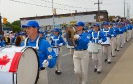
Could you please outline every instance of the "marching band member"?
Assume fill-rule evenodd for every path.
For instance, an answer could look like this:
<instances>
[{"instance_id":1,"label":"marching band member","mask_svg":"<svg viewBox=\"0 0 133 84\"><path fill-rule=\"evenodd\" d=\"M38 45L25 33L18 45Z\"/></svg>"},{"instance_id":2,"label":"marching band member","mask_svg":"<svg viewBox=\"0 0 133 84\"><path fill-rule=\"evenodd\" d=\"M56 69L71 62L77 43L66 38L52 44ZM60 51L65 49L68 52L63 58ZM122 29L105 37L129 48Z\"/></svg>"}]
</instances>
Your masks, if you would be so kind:
<instances>
[{"instance_id":1,"label":"marching band member","mask_svg":"<svg viewBox=\"0 0 133 84\"><path fill-rule=\"evenodd\" d=\"M80 82L80 84L86 84L86 83L88 79L87 75L88 77L88 70L89 58L88 54L89 55L87 50L89 41L88 34L87 34L83 31L84 25L84 23L80 21L75 25L76 27L75 26L76 34L74 36L75 42L77 46L74 47L74 53L73 57L74 67L74 71Z\"/></svg>"},{"instance_id":2,"label":"marching band member","mask_svg":"<svg viewBox=\"0 0 133 84\"><path fill-rule=\"evenodd\" d=\"M115 29L113 27L113 23L110 23L110 30L113 34L113 36L111 38L111 53L114 58L115 55L115 40L116 36Z\"/></svg>"},{"instance_id":3,"label":"marching band member","mask_svg":"<svg viewBox=\"0 0 133 84\"><path fill-rule=\"evenodd\" d=\"M54 35L54 30L51 30L50 37L48 38L52 38Z\"/></svg>"},{"instance_id":4,"label":"marching band member","mask_svg":"<svg viewBox=\"0 0 133 84\"><path fill-rule=\"evenodd\" d=\"M110 31L109 25L107 21L106 23L105 21L103 31L107 39L105 42L101 43L103 46L103 52L105 56L106 57L105 62L107 61L109 65L111 62L111 40L110 42L112 36L113 38L114 34L114 33Z\"/></svg>"},{"instance_id":5,"label":"marching band member","mask_svg":"<svg viewBox=\"0 0 133 84\"><path fill-rule=\"evenodd\" d=\"M124 35L124 30L123 25L120 21L119 25L120 37L120 46L118 46L122 48L124 44L124 39L123 41Z\"/></svg>"},{"instance_id":6,"label":"marching band member","mask_svg":"<svg viewBox=\"0 0 133 84\"><path fill-rule=\"evenodd\" d=\"M119 36L120 33L118 23L115 23L114 29L116 30L114 30L116 34L116 44L115 42L116 49L114 50L119 51L120 39L120 34Z\"/></svg>"},{"instance_id":7,"label":"marching band member","mask_svg":"<svg viewBox=\"0 0 133 84\"><path fill-rule=\"evenodd\" d=\"M46 29L43 33L43 37L46 41L47 36L47 32Z\"/></svg>"},{"instance_id":8,"label":"marching band member","mask_svg":"<svg viewBox=\"0 0 133 84\"><path fill-rule=\"evenodd\" d=\"M100 32L99 24L95 24L94 26L94 30L93 31L91 35L90 33L90 41L95 44L98 44L98 48L97 46L99 52L95 53L92 53L92 58L94 62L95 65L94 72L98 71L96 72L99 74L100 74L102 69L102 48L101 43L106 41L106 37L105 37L103 32L101 30ZM92 47L94 47L93 45Z\"/></svg>"},{"instance_id":9,"label":"marching band member","mask_svg":"<svg viewBox=\"0 0 133 84\"><path fill-rule=\"evenodd\" d=\"M40 39L39 42L39 43L36 41L40 38L38 33L40 27L37 21L33 20L30 20L26 25L22 25L22 28L26 28L26 31L28 35L28 39L27 37L24 42L21 43L21 46L29 46L36 47L37 53L39 58L40 66L39 64L40 70L40 74L48 73L47 72L45 68L47 67L52 68L55 66L56 62L56 57L55 53L52 48L48 41L44 40L45 39ZM45 78L47 78L47 74L46 77L40 78L43 79L42 82L45 83ZM53 56L52 57L49 61L48 59L49 56ZM37 46L38 45L38 48Z\"/></svg>"},{"instance_id":10,"label":"marching band member","mask_svg":"<svg viewBox=\"0 0 133 84\"><path fill-rule=\"evenodd\" d=\"M84 29L85 33L89 34L87 33L89 33L88 30L88 26L85 26Z\"/></svg>"},{"instance_id":11,"label":"marching band member","mask_svg":"<svg viewBox=\"0 0 133 84\"><path fill-rule=\"evenodd\" d=\"M127 30L126 34L127 32L127 43L130 39L130 27L128 21L126 26Z\"/></svg>"},{"instance_id":12,"label":"marching band member","mask_svg":"<svg viewBox=\"0 0 133 84\"><path fill-rule=\"evenodd\" d=\"M123 40L124 40L123 44L127 43L126 42L126 40L127 34L126 36L127 29L125 25L125 23L123 23L123 32L124 30L123 37L124 37Z\"/></svg>"},{"instance_id":13,"label":"marching band member","mask_svg":"<svg viewBox=\"0 0 133 84\"><path fill-rule=\"evenodd\" d=\"M133 27L131 23L129 21L129 39L133 38L132 37L132 31Z\"/></svg>"},{"instance_id":14,"label":"marching band member","mask_svg":"<svg viewBox=\"0 0 133 84\"><path fill-rule=\"evenodd\" d=\"M43 32L41 31L39 31L39 35L41 39L45 39L43 35Z\"/></svg>"},{"instance_id":15,"label":"marching band member","mask_svg":"<svg viewBox=\"0 0 133 84\"><path fill-rule=\"evenodd\" d=\"M0 47L4 47L5 45L5 40L4 42L3 37L4 36L0 35Z\"/></svg>"},{"instance_id":16,"label":"marching band member","mask_svg":"<svg viewBox=\"0 0 133 84\"><path fill-rule=\"evenodd\" d=\"M62 50L61 46L65 45L65 41L63 39L60 34L59 28L55 28L54 32L54 36L52 38L51 44L53 48L54 52L55 51L57 58L56 69L55 73L58 75L60 75L62 73L61 70L60 65L61 67L61 60L62 54Z\"/></svg>"},{"instance_id":17,"label":"marching band member","mask_svg":"<svg viewBox=\"0 0 133 84\"><path fill-rule=\"evenodd\" d=\"M90 25L90 29L88 31L88 35L91 35L93 31L93 28L95 27L91 26ZM89 51L89 57L93 56L92 55L91 51L90 53Z\"/></svg>"},{"instance_id":18,"label":"marching band member","mask_svg":"<svg viewBox=\"0 0 133 84\"><path fill-rule=\"evenodd\" d=\"M92 32L94 27L92 26L91 25L89 31L88 29L88 34L91 34Z\"/></svg>"},{"instance_id":19,"label":"marching band member","mask_svg":"<svg viewBox=\"0 0 133 84\"><path fill-rule=\"evenodd\" d=\"M69 46L70 52L71 57L73 58L74 49L74 45L72 41L74 41L74 32L76 31L72 31L73 29L73 28L69 26L67 27L66 28L66 33L65 38L66 36L67 45Z\"/></svg>"}]
</instances>

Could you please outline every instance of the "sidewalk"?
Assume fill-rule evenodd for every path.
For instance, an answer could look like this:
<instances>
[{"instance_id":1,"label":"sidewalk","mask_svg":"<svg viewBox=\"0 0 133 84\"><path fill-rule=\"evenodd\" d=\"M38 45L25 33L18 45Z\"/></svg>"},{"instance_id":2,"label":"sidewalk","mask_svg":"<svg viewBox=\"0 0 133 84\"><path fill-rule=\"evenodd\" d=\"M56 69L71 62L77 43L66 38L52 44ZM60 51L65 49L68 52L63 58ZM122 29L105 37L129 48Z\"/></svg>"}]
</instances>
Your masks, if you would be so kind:
<instances>
[{"instance_id":1,"label":"sidewalk","mask_svg":"<svg viewBox=\"0 0 133 84\"><path fill-rule=\"evenodd\" d=\"M133 41L131 44L126 50L118 61L110 71L102 82L101 84L133 84Z\"/></svg>"}]
</instances>

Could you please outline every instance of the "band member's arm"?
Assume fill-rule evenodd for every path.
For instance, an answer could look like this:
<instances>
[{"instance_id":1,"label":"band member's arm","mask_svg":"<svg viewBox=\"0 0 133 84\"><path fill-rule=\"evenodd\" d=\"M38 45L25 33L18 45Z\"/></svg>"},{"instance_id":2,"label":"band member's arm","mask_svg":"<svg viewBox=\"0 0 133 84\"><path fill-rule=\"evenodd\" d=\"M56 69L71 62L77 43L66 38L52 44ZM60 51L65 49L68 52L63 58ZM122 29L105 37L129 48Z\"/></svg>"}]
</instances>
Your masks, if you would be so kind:
<instances>
[{"instance_id":1,"label":"band member's arm","mask_svg":"<svg viewBox=\"0 0 133 84\"><path fill-rule=\"evenodd\" d=\"M59 42L63 44L61 45L65 45L66 44L63 38L61 36L59 40L61 41Z\"/></svg>"},{"instance_id":2,"label":"band member's arm","mask_svg":"<svg viewBox=\"0 0 133 84\"><path fill-rule=\"evenodd\" d=\"M77 43L75 44L79 44L79 43L83 45L83 46L89 43L90 41L89 37L88 39L88 34L85 35L81 36L80 36L78 40L74 41Z\"/></svg>"},{"instance_id":3,"label":"band member's arm","mask_svg":"<svg viewBox=\"0 0 133 84\"><path fill-rule=\"evenodd\" d=\"M44 47L44 51L45 55L47 58L48 60L48 56L50 56L51 54L52 57L53 58L49 60L49 65L48 66L49 68L53 68L55 66L56 62L56 55L54 51L49 43L50 42L44 41L46 42L44 46L42 47Z\"/></svg>"},{"instance_id":4,"label":"band member's arm","mask_svg":"<svg viewBox=\"0 0 133 84\"><path fill-rule=\"evenodd\" d=\"M100 34L99 39L103 41L101 42L105 42L107 39L103 32L100 32Z\"/></svg>"},{"instance_id":5,"label":"band member's arm","mask_svg":"<svg viewBox=\"0 0 133 84\"><path fill-rule=\"evenodd\" d=\"M114 32L114 28L111 32L111 36L114 37L116 37L116 33Z\"/></svg>"}]
</instances>

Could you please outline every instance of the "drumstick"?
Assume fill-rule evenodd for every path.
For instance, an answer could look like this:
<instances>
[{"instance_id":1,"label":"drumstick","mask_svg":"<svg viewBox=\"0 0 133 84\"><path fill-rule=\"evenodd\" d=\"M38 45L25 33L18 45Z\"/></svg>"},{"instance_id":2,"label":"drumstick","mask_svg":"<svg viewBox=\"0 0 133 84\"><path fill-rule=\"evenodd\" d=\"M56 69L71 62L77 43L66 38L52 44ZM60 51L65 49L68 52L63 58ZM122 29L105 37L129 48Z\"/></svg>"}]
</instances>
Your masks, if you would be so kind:
<instances>
[{"instance_id":1,"label":"drumstick","mask_svg":"<svg viewBox=\"0 0 133 84\"><path fill-rule=\"evenodd\" d=\"M45 63L49 62L47 61L53 58L52 57L51 55L50 55L49 54L48 58Z\"/></svg>"}]
</instances>

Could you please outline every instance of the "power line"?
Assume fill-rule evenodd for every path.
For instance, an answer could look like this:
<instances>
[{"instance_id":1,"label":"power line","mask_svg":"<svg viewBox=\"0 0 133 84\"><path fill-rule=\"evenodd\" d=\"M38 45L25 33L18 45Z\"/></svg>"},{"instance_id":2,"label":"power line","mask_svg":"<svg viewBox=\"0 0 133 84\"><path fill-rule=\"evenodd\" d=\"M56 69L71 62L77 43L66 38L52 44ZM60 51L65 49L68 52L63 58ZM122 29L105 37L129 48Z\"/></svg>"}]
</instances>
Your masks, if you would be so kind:
<instances>
[{"instance_id":1,"label":"power line","mask_svg":"<svg viewBox=\"0 0 133 84\"><path fill-rule=\"evenodd\" d=\"M32 5L42 7L49 8L53 8L45 5L43 5L33 4L25 2L13 0L9 0L11 1L24 4ZM75 10L66 9L60 8L55 8L61 10L62 10L75 11ZM88 7L88 9L89 9L89 8Z\"/></svg>"},{"instance_id":2,"label":"power line","mask_svg":"<svg viewBox=\"0 0 133 84\"><path fill-rule=\"evenodd\" d=\"M61 4L59 3L53 3L54 4L65 6L72 8L78 8L87 9L85 10L90 9L97 9L95 8L86 8L73 6ZM44 0L40 0L42 1L50 3L52 2ZM34 0L32 0L32 1L33 1Z\"/></svg>"}]
</instances>

